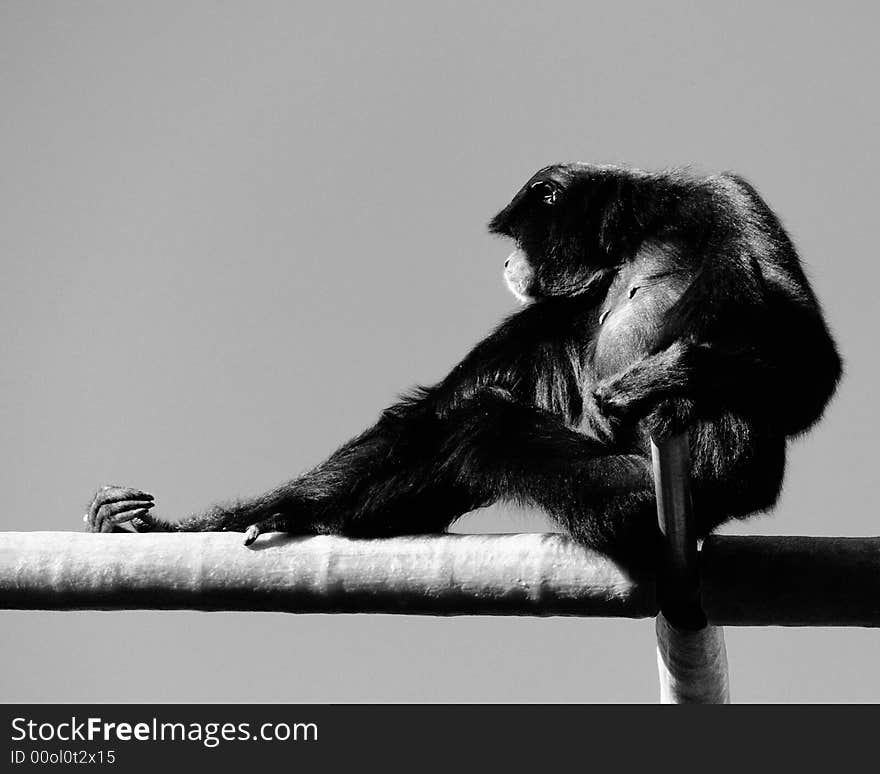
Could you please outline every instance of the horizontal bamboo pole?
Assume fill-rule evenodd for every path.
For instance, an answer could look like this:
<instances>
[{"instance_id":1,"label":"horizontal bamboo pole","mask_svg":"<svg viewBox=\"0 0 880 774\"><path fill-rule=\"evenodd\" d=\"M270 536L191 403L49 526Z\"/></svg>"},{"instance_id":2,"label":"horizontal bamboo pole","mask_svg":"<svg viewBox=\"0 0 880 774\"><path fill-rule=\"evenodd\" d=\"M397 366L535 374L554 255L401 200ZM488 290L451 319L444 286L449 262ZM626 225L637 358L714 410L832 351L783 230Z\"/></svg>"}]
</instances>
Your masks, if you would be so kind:
<instances>
[{"instance_id":1,"label":"horizontal bamboo pole","mask_svg":"<svg viewBox=\"0 0 880 774\"><path fill-rule=\"evenodd\" d=\"M700 557L702 606L710 622L720 625L850 626L880 627L880 538L800 537L752 537L712 536L704 542Z\"/></svg>"},{"instance_id":2,"label":"horizontal bamboo pole","mask_svg":"<svg viewBox=\"0 0 880 774\"><path fill-rule=\"evenodd\" d=\"M654 582L649 578L637 583L611 561L559 535L522 534L502 535L451 535L365 540L326 536L294 538L278 534L263 536L250 548L243 547L241 535L230 533L172 534L91 534L58 532L0 533L0 608L58 610L85 609L175 609L343 613L366 612L447 615L489 615L653 617L656 613Z\"/></svg>"},{"instance_id":3,"label":"horizontal bamboo pole","mask_svg":"<svg viewBox=\"0 0 880 774\"><path fill-rule=\"evenodd\" d=\"M634 580L608 560L559 535L458 535L361 540L324 536L300 538L264 535L250 549L242 547L240 535L226 533L121 535L56 532L0 532L0 609L108 609L272 610L294 612L374 612L443 615L562 615L649 618L657 613L653 579ZM701 600L710 623L718 625L803 625L880 626L880 538L746 537L714 536L705 541L701 554Z\"/></svg>"}]
</instances>

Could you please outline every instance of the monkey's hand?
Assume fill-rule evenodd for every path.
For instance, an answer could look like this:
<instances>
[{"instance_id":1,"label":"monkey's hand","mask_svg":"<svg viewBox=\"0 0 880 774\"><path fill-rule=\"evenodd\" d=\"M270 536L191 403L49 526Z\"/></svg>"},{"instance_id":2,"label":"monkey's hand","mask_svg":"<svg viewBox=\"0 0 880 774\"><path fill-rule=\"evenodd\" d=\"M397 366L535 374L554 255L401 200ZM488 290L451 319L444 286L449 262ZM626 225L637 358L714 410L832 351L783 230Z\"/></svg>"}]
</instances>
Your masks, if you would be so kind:
<instances>
[{"instance_id":1,"label":"monkey's hand","mask_svg":"<svg viewBox=\"0 0 880 774\"><path fill-rule=\"evenodd\" d=\"M598 383L593 390L593 397L598 408L606 415L621 419L633 414L643 416L662 399L677 399L686 395L691 391L696 367L706 348L681 341L676 341L666 349L637 361L623 371Z\"/></svg>"},{"instance_id":2,"label":"monkey's hand","mask_svg":"<svg viewBox=\"0 0 880 774\"><path fill-rule=\"evenodd\" d=\"M138 489L115 486L103 486L95 494L83 519L88 532L131 532L120 525L128 523L138 532L149 531L156 522L149 512L154 504L153 496Z\"/></svg>"},{"instance_id":3,"label":"monkey's hand","mask_svg":"<svg viewBox=\"0 0 880 774\"><path fill-rule=\"evenodd\" d=\"M598 388L585 395L581 421L584 431L589 435L604 443L613 443L617 437L621 424L620 417L602 405L597 397Z\"/></svg>"},{"instance_id":4,"label":"monkey's hand","mask_svg":"<svg viewBox=\"0 0 880 774\"><path fill-rule=\"evenodd\" d=\"M686 432L695 423L695 409L693 401L686 398L664 399L654 406L646 418L647 429L652 439L659 443L673 436Z\"/></svg>"},{"instance_id":5,"label":"monkey's hand","mask_svg":"<svg viewBox=\"0 0 880 774\"><path fill-rule=\"evenodd\" d=\"M634 398L631 392L626 389L626 385L617 379L611 379L600 382L592 392L594 402L598 410L606 417L616 420L623 418L633 406Z\"/></svg>"}]
</instances>

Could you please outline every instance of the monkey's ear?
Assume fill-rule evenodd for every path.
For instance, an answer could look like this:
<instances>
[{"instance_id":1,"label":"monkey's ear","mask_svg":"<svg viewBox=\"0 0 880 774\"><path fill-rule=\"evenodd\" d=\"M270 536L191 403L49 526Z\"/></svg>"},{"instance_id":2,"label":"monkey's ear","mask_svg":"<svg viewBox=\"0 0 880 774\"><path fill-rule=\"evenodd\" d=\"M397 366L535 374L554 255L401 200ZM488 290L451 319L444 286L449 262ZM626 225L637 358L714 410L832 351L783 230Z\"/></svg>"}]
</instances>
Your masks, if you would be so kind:
<instances>
[{"instance_id":1,"label":"monkey's ear","mask_svg":"<svg viewBox=\"0 0 880 774\"><path fill-rule=\"evenodd\" d=\"M631 191L619 179L611 178L590 190L584 205L586 209L586 218L597 239L600 250L606 255L610 257L615 255L619 257L627 252L639 238L637 223L634 219L631 199Z\"/></svg>"}]
</instances>

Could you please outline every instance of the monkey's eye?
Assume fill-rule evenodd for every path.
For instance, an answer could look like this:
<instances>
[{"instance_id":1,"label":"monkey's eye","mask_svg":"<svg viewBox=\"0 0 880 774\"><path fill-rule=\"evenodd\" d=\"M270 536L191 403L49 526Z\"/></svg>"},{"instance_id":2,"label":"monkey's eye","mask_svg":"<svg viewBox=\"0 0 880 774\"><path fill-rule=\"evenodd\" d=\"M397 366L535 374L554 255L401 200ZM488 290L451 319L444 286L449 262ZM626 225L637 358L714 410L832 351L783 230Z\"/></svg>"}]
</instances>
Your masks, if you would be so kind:
<instances>
[{"instance_id":1,"label":"monkey's eye","mask_svg":"<svg viewBox=\"0 0 880 774\"><path fill-rule=\"evenodd\" d=\"M530 187L530 191L540 198L543 204L552 205L556 203L559 189L553 184L549 182L544 181L535 183Z\"/></svg>"}]
</instances>

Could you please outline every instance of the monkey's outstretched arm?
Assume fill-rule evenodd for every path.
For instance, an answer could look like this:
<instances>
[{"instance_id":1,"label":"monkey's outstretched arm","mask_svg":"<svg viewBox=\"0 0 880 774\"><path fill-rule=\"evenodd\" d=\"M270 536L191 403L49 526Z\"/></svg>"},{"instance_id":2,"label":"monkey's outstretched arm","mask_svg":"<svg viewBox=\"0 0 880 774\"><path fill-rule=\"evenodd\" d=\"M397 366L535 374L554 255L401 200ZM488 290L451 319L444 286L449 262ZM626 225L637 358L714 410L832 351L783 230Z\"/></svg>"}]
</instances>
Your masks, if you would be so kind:
<instances>
[{"instance_id":1,"label":"monkey's outstretched arm","mask_svg":"<svg viewBox=\"0 0 880 774\"><path fill-rule=\"evenodd\" d=\"M173 522L161 519L149 512L154 503L151 496L123 487L109 486L98 489L84 518L88 530L94 532L127 531L121 526L127 524L139 532L179 532L222 531L245 532L254 524L264 524L267 530L274 519L283 517L289 521L295 517L301 525L300 533L338 532L338 525L334 523L346 504L369 479L371 468L379 466L388 455L395 438L387 420L376 425L344 445L315 469L264 494L216 505L204 512Z\"/></svg>"}]
</instances>

